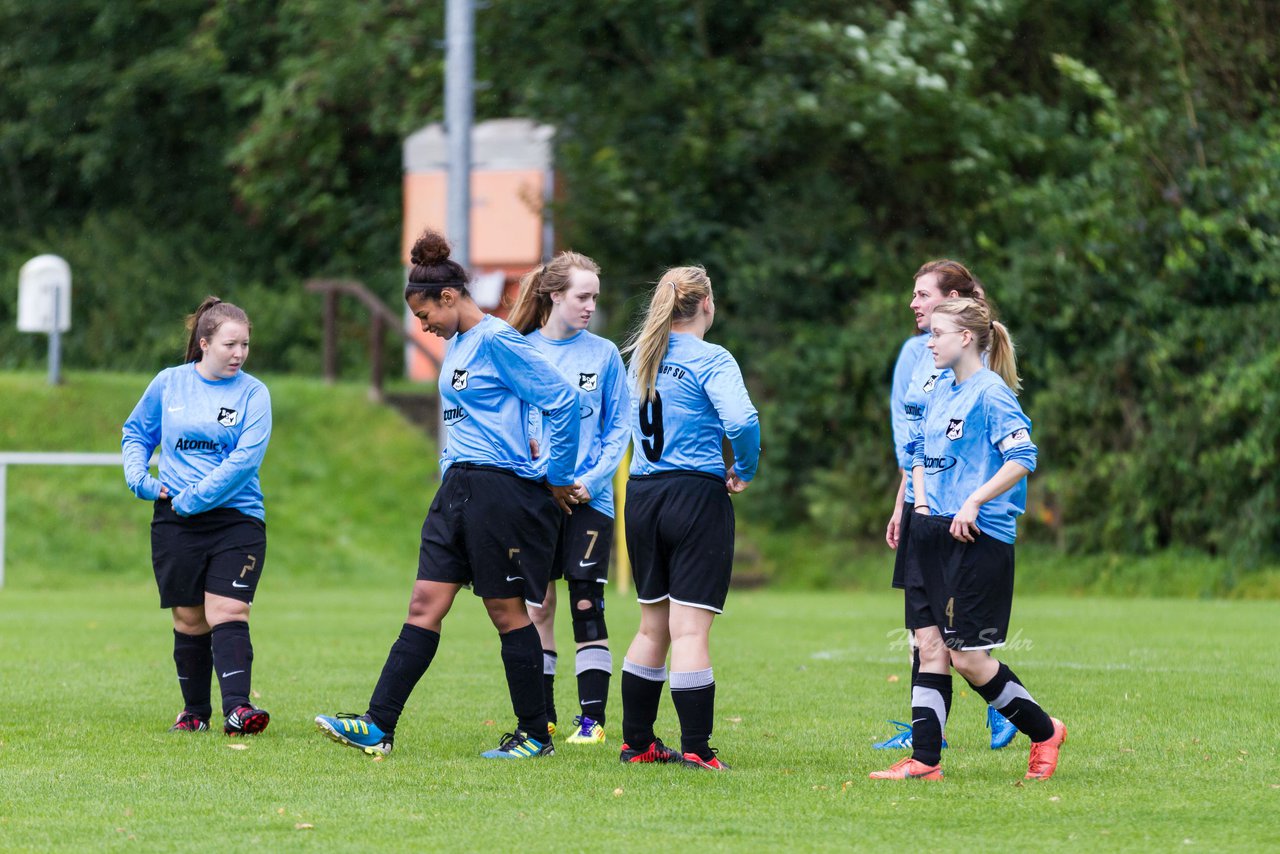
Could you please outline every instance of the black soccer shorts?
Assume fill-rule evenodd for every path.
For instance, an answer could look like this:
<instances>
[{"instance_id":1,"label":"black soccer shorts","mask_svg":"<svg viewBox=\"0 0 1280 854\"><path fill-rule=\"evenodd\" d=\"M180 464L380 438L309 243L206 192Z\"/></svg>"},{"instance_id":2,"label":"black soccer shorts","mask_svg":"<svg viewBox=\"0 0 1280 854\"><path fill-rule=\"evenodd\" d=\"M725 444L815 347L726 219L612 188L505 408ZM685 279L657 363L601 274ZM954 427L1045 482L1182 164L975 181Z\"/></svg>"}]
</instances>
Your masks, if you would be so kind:
<instances>
[{"instance_id":1,"label":"black soccer shorts","mask_svg":"<svg viewBox=\"0 0 1280 854\"><path fill-rule=\"evenodd\" d=\"M552 581L563 578L568 580L607 583L615 520L602 512L588 505L573 506L573 515L561 514L556 551L551 574Z\"/></svg>"},{"instance_id":2,"label":"black soccer shorts","mask_svg":"<svg viewBox=\"0 0 1280 854\"><path fill-rule=\"evenodd\" d=\"M735 526L734 510L724 480L714 475L700 472L680 471L632 477L628 483L625 507L625 533L639 602L649 604L669 599L673 602L721 613L725 604L733 565Z\"/></svg>"},{"instance_id":3,"label":"black soccer shorts","mask_svg":"<svg viewBox=\"0 0 1280 854\"><path fill-rule=\"evenodd\" d=\"M522 598L531 605L541 606L544 601L551 569L561 511L545 484L520 477L508 469L456 462L449 467L423 522L417 580L470 585L475 594L483 598Z\"/></svg>"},{"instance_id":4,"label":"black soccer shorts","mask_svg":"<svg viewBox=\"0 0 1280 854\"><path fill-rule=\"evenodd\" d=\"M962 650L980 650L1002 646L1006 640L1010 618L1014 583L1014 547L983 533L972 543L959 542L950 535L951 517L916 515L911 527L911 540L907 558L905 605L906 627L911 630L937 625L948 648Z\"/></svg>"},{"instance_id":5,"label":"black soccer shorts","mask_svg":"<svg viewBox=\"0 0 1280 854\"><path fill-rule=\"evenodd\" d=\"M169 499L155 501L151 530L152 560L162 608L202 606L206 592L245 602L252 603L266 558L266 526L262 520L230 508L217 508L187 517L176 514Z\"/></svg>"}]
</instances>

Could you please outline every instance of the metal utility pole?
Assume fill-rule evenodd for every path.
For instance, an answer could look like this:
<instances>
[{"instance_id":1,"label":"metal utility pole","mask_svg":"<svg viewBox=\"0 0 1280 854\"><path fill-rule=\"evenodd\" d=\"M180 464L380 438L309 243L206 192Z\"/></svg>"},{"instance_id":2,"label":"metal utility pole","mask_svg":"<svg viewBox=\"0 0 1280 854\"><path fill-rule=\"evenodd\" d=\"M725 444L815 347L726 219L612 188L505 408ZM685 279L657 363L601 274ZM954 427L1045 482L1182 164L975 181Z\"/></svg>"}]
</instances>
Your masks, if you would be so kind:
<instances>
[{"instance_id":1,"label":"metal utility pole","mask_svg":"<svg viewBox=\"0 0 1280 854\"><path fill-rule=\"evenodd\" d=\"M446 0L445 129L448 141L449 161L446 221L447 235L453 246L452 258L465 269L470 269L471 151L471 135L474 113L474 24L475 12L473 0Z\"/></svg>"}]
</instances>

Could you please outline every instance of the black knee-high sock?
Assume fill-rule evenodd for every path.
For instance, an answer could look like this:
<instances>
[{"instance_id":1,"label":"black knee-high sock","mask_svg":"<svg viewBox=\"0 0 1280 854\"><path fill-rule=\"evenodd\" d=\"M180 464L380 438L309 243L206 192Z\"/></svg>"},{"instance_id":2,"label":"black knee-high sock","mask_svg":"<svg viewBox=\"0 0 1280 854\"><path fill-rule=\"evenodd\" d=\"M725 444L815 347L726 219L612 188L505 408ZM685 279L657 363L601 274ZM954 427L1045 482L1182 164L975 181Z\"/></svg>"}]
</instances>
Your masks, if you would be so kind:
<instances>
[{"instance_id":1,"label":"black knee-high sock","mask_svg":"<svg viewBox=\"0 0 1280 854\"><path fill-rule=\"evenodd\" d=\"M519 729L528 735L545 743L549 740L548 723L543 678L543 658L540 638L535 627L530 624L525 627L501 634L501 654L506 674L513 710L517 718Z\"/></svg>"},{"instance_id":2,"label":"black knee-high sock","mask_svg":"<svg viewBox=\"0 0 1280 854\"><path fill-rule=\"evenodd\" d=\"M912 655L911 683L913 686L920 671L920 653L918 648L914 647L913 646Z\"/></svg>"},{"instance_id":3,"label":"black knee-high sock","mask_svg":"<svg viewBox=\"0 0 1280 854\"><path fill-rule=\"evenodd\" d=\"M1050 717L1030 695L1017 677L1005 663L1001 662L995 676L983 686L972 685L976 692L1034 742L1044 741L1052 737L1054 729Z\"/></svg>"},{"instance_id":4,"label":"black knee-high sock","mask_svg":"<svg viewBox=\"0 0 1280 854\"><path fill-rule=\"evenodd\" d=\"M681 726L681 751L686 754L692 753L707 761L714 756L708 744L712 734L714 714L715 685L712 667L698 671L679 672L673 671L670 675L671 695Z\"/></svg>"},{"instance_id":5,"label":"black knee-high sock","mask_svg":"<svg viewBox=\"0 0 1280 854\"><path fill-rule=\"evenodd\" d=\"M185 705L184 710L207 720L211 717L211 681L213 669L213 660L210 634L190 635L179 632L174 629L174 658L180 687Z\"/></svg>"},{"instance_id":6,"label":"black knee-high sock","mask_svg":"<svg viewBox=\"0 0 1280 854\"><path fill-rule=\"evenodd\" d=\"M549 722L558 723L554 700L554 685L557 667L558 657L555 651L543 649L543 678L546 712Z\"/></svg>"},{"instance_id":7,"label":"black knee-high sock","mask_svg":"<svg viewBox=\"0 0 1280 854\"><path fill-rule=\"evenodd\" d=\"M368 713L374 723L388 735L393 735L406 703L413 690L432 662L440 641L440 634L405 622L397 639L392 646L369 702Z\"/></svg>"},{"instance_id":8,"label":"black knee-high sock","mask_svg":"<svg viewBox=\"0 0 1280 854\"><path fill-rule=\"evenodd\" d=\"M253 653L248 623L244 621L231 621L214 626L211 633L211 643L212 661L219 680L222 698L223 715L227 715L240 705L249 705Z\"/></svg>"},{"instance_id":9,"label":"black knee-high sock","mask_svg":"<svg viewBox=\"0 0 1280 854\"><path fill-rule=\"evenodd\" d=\"M952 698L952 677L948 674L919 673L913 682L911 707L912 717L913 759L926 765L934 766L940 763L943 736Z\"/></svg>"},{"instance_id":10,"label":"black knee-high sock","mask_svg":"<svg viewBox=\"0 0 1280 854\"><path fill-rule=\"evenodd\" d=\"M667 673L665 666L651 667L637 664L624 658L622 670L621 689L623 708L623 718L622 725L624 742L633 749L643 750L653 743L656 737L653 729Z\"/></svg>"},{"instance_id":11,"label":"black knee-high sock","mask_svg":"<svg viewBox=\"0 0 1280 854\"><path fill-rule=\"evenodd\" d=\"M594 644L580 648L576 653L575 664L581 714L603 725L606 719L606 705L613 661L611 653L607 646Z\"/></svg>"}]
</instances>

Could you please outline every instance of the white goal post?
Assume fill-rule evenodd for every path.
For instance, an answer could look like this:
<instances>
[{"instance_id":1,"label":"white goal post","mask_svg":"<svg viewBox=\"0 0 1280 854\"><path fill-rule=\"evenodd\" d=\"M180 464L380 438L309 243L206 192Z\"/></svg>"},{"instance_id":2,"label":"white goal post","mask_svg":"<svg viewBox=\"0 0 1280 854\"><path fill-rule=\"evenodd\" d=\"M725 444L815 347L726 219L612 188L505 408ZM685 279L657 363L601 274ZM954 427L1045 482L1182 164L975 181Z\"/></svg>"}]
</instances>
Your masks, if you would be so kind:
<instances>
[{"instance_id":1,"label":"white goal post","mask_svg":"<svg viewBox=\"0 0 1280 854\"><path fill-rule=\"evenodd\" d=\"M122 455L118 453L40 452L0 452L0 589L4 586L5 576L6 521L7 509L7 468L11 465L60 466L111 466L122 467Z\"/></svg>"}]
</instances>

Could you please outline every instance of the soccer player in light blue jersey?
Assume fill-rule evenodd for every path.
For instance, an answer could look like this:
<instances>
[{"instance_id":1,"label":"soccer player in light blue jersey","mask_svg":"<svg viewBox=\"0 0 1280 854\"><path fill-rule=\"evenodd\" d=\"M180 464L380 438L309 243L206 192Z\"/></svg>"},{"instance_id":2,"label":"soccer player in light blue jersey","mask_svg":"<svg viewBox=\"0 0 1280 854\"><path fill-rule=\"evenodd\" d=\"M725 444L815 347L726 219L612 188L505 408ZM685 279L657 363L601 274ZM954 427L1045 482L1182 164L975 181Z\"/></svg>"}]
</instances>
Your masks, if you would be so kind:
<instances>
[{"instance_id":1,"label":"soccer player in light blue jersey","mask_svg":"<svg viewBox=\"0 0 1280 854\"><path fill-rule=\"evenodd\" d=\"M904 343L895 367L890 403L893 438L901 475L893 509L886 530L886 543L896 551L892 587L902 590L911 517L914 507L914 490L910 474L911 460L905 451L912 427L920 421L933 391L939 383L951 378L949 371L935 367L931 353L925 348L929 336L917 334ZM918 332L929 332L933 308L945 298L986 298L981 282L962 264L949 258L926 262L915 273L910 304ZM991 749L1000 749L1009 744L1016 735L1017 729L994 709L988 706L987 715ZM894 735L874 744L877 749L912 748L910 725L896 721L889 721L898 729ZM912 642L912 678L918 673L919 659Z\"/></svg>"},{"instance_id":2,"label":"soccer player in light blue jersey","mask_svg":"<svg viewBox=\"0 0 1280 854\"><path fill-rule=\"evenodd\" d=\"M1006 643L1012 601L1017 517L1025 511L1026 477L1036 468L1037 450L1031 439L1031 424L1014 395L1019 387L1013 344L1004 325L993 321L984 301L957 299L938 303L932 314L930 349L936 367L951 369L953 376L936 389L908 447L911 452L916 495L906 574L907 626L915 631L921 664L912 686L913 753L888 769L871 773L871 779L941 779L940 744L952 695L950 670L953 666L979 694L1032 740L1026 779L1047 779L1054 774L1067 729L1043 710L1007 665L992 658L987 652ZM990 369L984 367L983 353L989 354Z\"/></svg>"},{"instance_id":3,"label":"soccer player in light blue jersey","mask_svg":"<svg viewBox=\"0 0 1280 854\"><path fill-rule=\"evenodd\" d=\"M591 258L575 252L562 252L545 265L540 265L522 278L519 295L508 319L579 392L580 434L574 484L575 512L562 517L551 576L543 606L529 612L541 638L547 711L553 734L557 721L553 695L557 658L554 628L557 601L554 581L566 579L576 648L575 665L580 712L566 741L571 744L600 744L605 742L606 703L613 664L604 612L604 592L610 560L614 525L613 478L630 437L626 419L629 399L623 362L615 344L588 331L600 291L599 267ZM542 442L540 459L546 460L547 442Z\"/></svg>"},{"instance_id":4,"label":"soccer player in light blue jersey","mask_svg":"<svg viewBox=\"0 0 1280 854\"><path fill-rule=\"evenodd\" d=\"M270 394L262 383L242 370L248 355L251 323L241 308L209 296L188 320L190 333L184 364L157 374L123 426L122 451L126 484L138 498L155 502L151 527L152 559L162 607L171 609L174 629L174 658L185 707L171 728L174 732L209 730L212 674L216 671L221 689L224 732L229 735L257 734L269 724L269 713L250 704L253 653L248 624L250 610L266 556L265 516L258 474L270 439L272 423ZM160 449L158 477L150 475L149 460Z\"/></svg>"},{"instance_id":5,"label":"soccer player in light blue jersey","mask_svg":"<svg viewBox=\"0 0 1280 854\"><path fill-rule=\"evenodd\" d=\"M442 481L423 524L417 577L412 591L408 617L392 647L364 715L320 715L314 719L319 730L336 741L377 757L390 753L397 724L409 696L430 665L438 648L443 620L462 587L469 585L482 600L501 641L501 653L516 724L484 758L525 760L554 754L543 697L541 642L525 607L544 601L561 511L570 512L575 496L579 424L579 396L532 344L504 321L484 313L469 295L467 272L449 257L449 245L442 235L428 229L413 247L405 300L424 330L451 341L440 372L440 401L447 434L441 454ZM549 448L545 465L531 456L529 428L531 408L542 411Z\"/></svg>"},{"instance_id":6,"label":"soccer player in light blue jersey","mask_svg":"<svg viewBox=\"0 0 1280 854\"><path fill-rule=\"evenodd\" d=\"M734 550L734 512L729 496L746 490L755 476L761 448L759 422L736 361L726 349L703 340L716 315L710 280L702 267L676 267L665 272L654 292L643 324L629 345L630 422L634 449L626 500L626 539L641 609L640 629L627 651L622 670L623 728L622 762L676 762L692 767L720 771L729 768L709 745L714 717L715 684L709 652L709 633L714 617L723 610L729 586ZM681 726L681 750L665 747L653 730L671 651L671 695ZM727 437L735 459L727 471L722 449Z\"/></svg>"}]
</instances>

